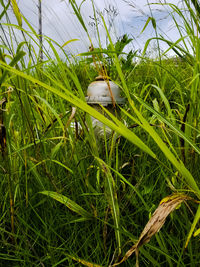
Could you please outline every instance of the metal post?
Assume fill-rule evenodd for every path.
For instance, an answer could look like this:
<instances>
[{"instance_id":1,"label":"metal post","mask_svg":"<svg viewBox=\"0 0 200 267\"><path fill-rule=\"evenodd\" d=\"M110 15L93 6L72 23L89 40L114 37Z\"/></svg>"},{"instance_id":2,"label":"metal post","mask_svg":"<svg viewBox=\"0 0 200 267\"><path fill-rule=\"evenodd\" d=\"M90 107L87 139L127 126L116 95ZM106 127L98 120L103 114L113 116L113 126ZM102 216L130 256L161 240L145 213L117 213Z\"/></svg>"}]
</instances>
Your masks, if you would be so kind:
<instances>
[{"instance_id":1,"label":"metal post","mask_svg":"<svg viewBox=\"0 0 200 267\"><path fill-rule=\"evenodd\" d=\"M43 59L43 45L42 30L42 5L41 1L43 0L38 0L38 8L39 24L39 35L40 51L39 53L40 61L44 60Z\"/></svg>"}]
</instances>

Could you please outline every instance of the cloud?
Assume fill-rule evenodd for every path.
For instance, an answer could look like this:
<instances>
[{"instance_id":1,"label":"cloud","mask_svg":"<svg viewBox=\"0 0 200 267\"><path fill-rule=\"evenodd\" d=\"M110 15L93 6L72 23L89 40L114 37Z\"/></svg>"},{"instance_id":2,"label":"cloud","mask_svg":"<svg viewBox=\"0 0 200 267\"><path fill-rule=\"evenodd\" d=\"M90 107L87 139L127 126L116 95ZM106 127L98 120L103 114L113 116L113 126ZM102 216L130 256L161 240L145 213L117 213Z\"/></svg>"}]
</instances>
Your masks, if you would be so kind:
<instances>
[{"instance_id":1,"label":"cloud","mask_svg":"<svg viewBox=\"0 0 200 267\"><path fill-rule=\"evenodd\" d=\"M116 41L117 37L121 36L127 32L134 40L130 48L135 49L143 49L145 43L148 38L155 36L155 31L150 23L143 33L140 34L149 16L152 16L156 19L159 33L167 33L171 39L177 38L177 31L168 29L171 24L171 17L167 16L169 8L168 6L156 5L151 5L149 8L147 0L142 0L138 1L134 0L94 0L95 7L99 21L98 27L99 27L100 36L103 46L106 46L106 42L107 40L105 30L99 17L99 11L103 14L105 20L113 41ZM71 39L80 39L80 41L69 44L66 48L69 51L76 54L84 51L88 51L89 44L90 44L86 33L74 13L68 1L52 0L42 0L42 10L43 14L42 18L43 22L43 34L49 37L57 42L61 45ZM37 0L19 0L18 3L20 9L23 14L29 21L36 31L38 32L38 15ZM94 22L92 5L90 0L85 0L81 7L81 12L92 40L95 46L98 46L98 38ZM16 23L16 20L10 10L9 14L12 23ZM173 0L173 4L178 4L178 0ZM78 0L77 2L78 6L82 1ZM165 0L159 1L156 2L165 2ZM23 24L26 29L28 28Z\"/></svg>"}]
</instances>

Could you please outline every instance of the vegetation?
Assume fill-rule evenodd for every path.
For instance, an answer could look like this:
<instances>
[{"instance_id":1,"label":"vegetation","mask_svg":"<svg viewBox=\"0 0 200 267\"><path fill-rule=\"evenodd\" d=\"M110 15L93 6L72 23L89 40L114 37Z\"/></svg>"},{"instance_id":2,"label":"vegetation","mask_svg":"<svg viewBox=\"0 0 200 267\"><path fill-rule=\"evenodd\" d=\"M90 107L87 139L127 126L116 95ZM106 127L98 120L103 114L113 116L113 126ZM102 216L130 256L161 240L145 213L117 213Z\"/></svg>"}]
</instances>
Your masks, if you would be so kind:
<instances>
[{"instance_id":1,"label":"vegetation","mask_svg":"<svg viewBox=\"0 0 200 267\"><path fill-rule=\"evenodd\" d=\"M0 204L1 208L0 227L0 266L110 266L118 263L138 239L146 224L162 199L167 197L161 204L170 199L174 200L173 193L182 197L176 204L177 209L169 215L161 230L153 236L149 243L140 248L139 263L143 266L198 266L200 255L199 225L200 211L199 201L200 197L200 170L199 166L200 154L199 142L200 132L200 89L199 64L200 57L199 28L200 7L197 1L184 0L185 13L173 4L167 4L171 10L171 15L180 34L180 38L174 43L158 35L156 21L152 16L143 29L151 22L155 30L155 37L147 41L142 54L131 51L127 54L123 50L131 40L125 35L113 44L103 17L101 19L107 33L109 44L104 50L99 42L99 48L95 49L81 14L81 9L74 0L69 1L81 25L86 32L91 43L91 51L80 54L79 60L70 59L63 49L70 41L61 46L54 41L46 38L54 55L54 59L43 49L43 62L38 55L41 49L40 38L19 10L15 0L1 2L2 12L0 16L8 21L1 28L7 38L1 38L0 53L0 175ZM99 112L85 102L86 89L88 85L98 75L103 73L120 85L127 100L126 105L120 108L120 114L113 115L104 108ZM91 121L90 114L113 130L112 135L102 140L95 136ZM159 51L160 59L150 59L146 53L151 40L166 42L170 48L164 52ZM11 5L19 25L11 25L7 11ZM25 40L15 46L15 30L21 32ZM130 256L120 266L134 266L135 256ZM173 50L177 59L163 59L167 52ZM57 51L58 47L67 58L64 63ZM96 19L96 12L94 8L94 22ZM99 37L97 22L96 29Z\"/></svg>"}]
</instances>

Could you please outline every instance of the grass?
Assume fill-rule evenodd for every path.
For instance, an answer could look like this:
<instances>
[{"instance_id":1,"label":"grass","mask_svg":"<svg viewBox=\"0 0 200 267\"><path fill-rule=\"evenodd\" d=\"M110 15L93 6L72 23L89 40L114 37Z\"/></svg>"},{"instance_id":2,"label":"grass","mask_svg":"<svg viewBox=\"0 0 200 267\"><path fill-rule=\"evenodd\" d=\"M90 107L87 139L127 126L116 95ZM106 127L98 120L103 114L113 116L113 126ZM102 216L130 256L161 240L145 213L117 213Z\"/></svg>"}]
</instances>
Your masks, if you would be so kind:
<instances>
[{"instance_id":1,"label":"grass","mask_svg":"<svg viewBox=\"0 0 200 267\"><path fill-rule=\"evenodd\" d=\"M137 240L147 222L162 199L174 192L184 193L199 201L199 177L200 171L198 167L199 155L199 43L198 39L199 23L199 7L186 0L184 3L189 12L183 13L176 6L169 4L177 28L180 34L180 39L174 43L155 34L155 39L164 41L181 59L177 62L171 59L161 58L154 60L144 56L151 40L147 40L142 57L136 53L122 54L125 47L130 41L127 36L113 43L103 17L102 21L110 43L106 50L101 47L91 52L82 53L80 60L70 60L63 49L70 41L61 46L51 39L47 38L54 61L44 49L45 61L41 62L34 47L27 40L32 39L39 48L39 37L26 19L20 13L16 1L11 1L19 25L11 25L7 13L8 5L1 1L3 11L0 16L8 20L3 26L2 31L10 30L7 39L1 39L0 56L1 85L0 100L7 97L7 103L0 107L0 139L1 143L0 168L1 177L0 188L1 218L0 265L19 266L99 266L108 266L118 261ZM142 266L197 266L199 261L199 236L193 237L194 231L198 230L200 213L198 203L191 201L183 204L170 215L160 232L155 235L148 244L140 249L139 261ZM85 102L86 87L99 73L95 67L99 59L103 62L105 72L120 85L127 100L126 105L120 108L120 116L115 117L104 108L101 114ZM112 129L113 133L109 139L101 140L95 137L91 122L90 114ZM75 1L70 1L76 16L92 42L78 6ZM24 41L15 45L14 29L23 32ZM132 255L122 266L133 266L136 258ZM65 63L58 54L57 47L67 56ZM173 15L174 11L182 22L180 26ZM154 19L149 19L147 23L153 22L155 31L157 26ZM131 61L134 57L140 58L139 64ZM23 23L29 27L29 32L22 27ZM72 111L73 106L77 107L75 117ZM77 123L81 124L81 129L76 127ZM6 136L2 130L3 125L6 131ZM75 127L70 127L72 119ZM96 62L92 67L91 62Z\"/></svg>"}]
</instances>

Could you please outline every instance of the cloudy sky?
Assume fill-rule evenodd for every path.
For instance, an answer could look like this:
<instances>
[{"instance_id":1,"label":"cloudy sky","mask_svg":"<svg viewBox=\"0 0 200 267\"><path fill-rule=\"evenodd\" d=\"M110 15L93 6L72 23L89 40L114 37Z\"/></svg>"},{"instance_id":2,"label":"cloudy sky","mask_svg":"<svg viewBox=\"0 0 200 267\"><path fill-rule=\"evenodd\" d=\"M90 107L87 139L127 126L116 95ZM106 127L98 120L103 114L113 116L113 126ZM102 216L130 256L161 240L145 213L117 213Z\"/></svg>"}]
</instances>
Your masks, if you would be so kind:
<instances>
[{"instance_id":1,"label":"cloudy sky","mask_svg":"<svg viewBox=\"0 0 200 267\"><path fill-rule=\"evenodd\" d=\"M115 40L126 32L133 41L129 46L129 48L134 50L138 49L142 50L147 39L156 35L151 23L150 23L142 34L140 34L149 16L153 16L156 20L159 33L169 38L167 39L178 40L178 34L169 15L170 6L154 5L149 6L147 0L94 0L95 8L97 11L98 25L102 44L105 48L107 40L104 27L103 26L99 14L101 12L106 22L113 41L117 41ZM65 48L73 54L79 53L84 51L88 51L89 41L87 36L69 4L69 0L42 0L42 6L43 34L55 40L61 45L71 39L79 39L79 41L71 43ZM36 30L38 33L38 0L17 0L21 13L27 18L30 23ZM91 0L84 0L81 8L81 12L88 30L94 46L98 46L98 42L97 35L95 30ZM149 0L149 3L153 2L172 3L177 5L181 5L181 0L157 0L153 1ZM12 23L16 23L15 17L10 9L9 15ZM161 44L162 48L165 49L167 45ZM77 0L77 5L83 1ZM24 22L23 23L23 27L27 28Z\"/></svg>"}]
</instances>

